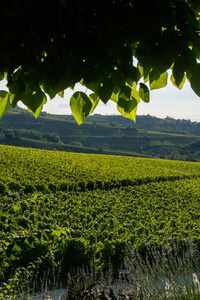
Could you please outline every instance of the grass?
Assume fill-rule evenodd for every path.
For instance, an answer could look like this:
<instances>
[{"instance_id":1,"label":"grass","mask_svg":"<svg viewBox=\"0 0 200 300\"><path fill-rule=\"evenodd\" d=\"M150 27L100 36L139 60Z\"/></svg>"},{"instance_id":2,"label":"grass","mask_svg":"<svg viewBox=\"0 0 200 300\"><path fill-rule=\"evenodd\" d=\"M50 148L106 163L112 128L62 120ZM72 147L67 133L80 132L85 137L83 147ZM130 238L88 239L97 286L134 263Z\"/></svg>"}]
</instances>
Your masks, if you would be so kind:
<instances>
[{"instance_id":1,"label":"grass","mask_svg":"<svg viewBox=\"0 0 200 300\"><path fill-rule=\"evenodd\" d=\"M142 255L135 249L128 249L124 264L119 270L118 276L114 277L111 265L107 270L97 272L95 266L91 266L90 270L82 268L73 278L68 274L68 283L65 290L62 289L62 278L60 278L60 269L57 273L56 280L50 280L50 272L44 273L41 278L37 278L39 263L35 269L32 264L27 268L19 268L11 279L1 287L0 295L0 299L18 300L33 299L33 292L36 291L39 298L34 299L53 300L56 299L63 300L88 299L100 299L104 300L111 299L113 300L122 299L200 299L200 253L197 247L192 244L190 237L177 242L171 238L166 238L166 242L159 250L155 245L150 245L146 240L147 252ZM56 298L56 288L61 290L60 296ZM47 292L51 288L53 292Z\"/></svg>"}]
</instances>

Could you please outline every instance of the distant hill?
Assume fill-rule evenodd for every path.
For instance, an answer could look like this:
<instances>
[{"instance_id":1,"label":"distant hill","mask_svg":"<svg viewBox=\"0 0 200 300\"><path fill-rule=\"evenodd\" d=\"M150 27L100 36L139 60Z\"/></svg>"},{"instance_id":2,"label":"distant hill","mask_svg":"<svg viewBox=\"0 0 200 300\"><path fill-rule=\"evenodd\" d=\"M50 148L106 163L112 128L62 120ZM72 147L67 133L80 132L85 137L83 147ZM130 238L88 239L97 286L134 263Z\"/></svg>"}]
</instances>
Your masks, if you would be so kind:
<instances>
[{"instance_id":1,"label":"distant hill","mask_svg":"<svg viewBox=\"0 0 200 300\"><path fill-rule=\"evenodd\" d=\"M190 120L182 119L174 119L170 117L167 117L163 119L148 115L142 116L138 115L136 119L136 124L131 120L124 117L120 115L105 115L95 114L87 117L85 122L94 122L102 124L108 124L113 123L120 126L127 126L144 129L150 131L179 134L194 135L200 136L200 122L191 122ZM74 120L74 116L56 115L49 115L52 117L61 120Z\"/></svg>"},{"instance_id":2,"label":"distant hill","mask_svg":"<svg viewBox=\"0 0 200 300\"><path fill-rule=\"evenodd\" d=\"M145 116L137 116L136 123L121 116L115 115L99 115L99 114L88 116L83 124L78 126L72 115L52 115L44 112L36 119L26 110L17 107L8 111L6 115L0 121L0 143L19 146L36 148L79 152L92 153L98 153L147 157L157 157L169 159L188 160L200 160L200 123L187 120L176 120L168 117L164 119L153 117L149 115Z\"/></svg>"}]
</instances>

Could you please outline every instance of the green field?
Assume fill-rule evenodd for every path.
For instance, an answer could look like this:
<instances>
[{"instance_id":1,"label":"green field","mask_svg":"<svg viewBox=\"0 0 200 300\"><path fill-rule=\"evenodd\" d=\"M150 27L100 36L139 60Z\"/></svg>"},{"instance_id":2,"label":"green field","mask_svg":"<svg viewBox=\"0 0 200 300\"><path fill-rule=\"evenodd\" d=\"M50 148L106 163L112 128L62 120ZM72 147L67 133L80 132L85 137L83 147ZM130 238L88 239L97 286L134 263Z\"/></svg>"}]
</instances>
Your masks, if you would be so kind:
<instances>
[{"instance_id":1,"label":"green field","mask_svg":"<svg viewBox=\"0 0 200 300\"><path fill-rule=\"evenodd\" d=\"M146 239L151 245L155 244L159 247L166 241L165 236L172 237L176 240L187 238L189 234L193 242L200 246L200 167L199 163L101 155L58 152L6 146L0 146L0 198L0 252L0 281L10 276L18 266L27 266L29 262L36 262L39 258L43 269L62 265L63 272L88 263L93 259L98 266L107 265L110 261L117 268L125 255L127 246L137 247L141 253L145 253Z\"/></svg>"}]
</instances>

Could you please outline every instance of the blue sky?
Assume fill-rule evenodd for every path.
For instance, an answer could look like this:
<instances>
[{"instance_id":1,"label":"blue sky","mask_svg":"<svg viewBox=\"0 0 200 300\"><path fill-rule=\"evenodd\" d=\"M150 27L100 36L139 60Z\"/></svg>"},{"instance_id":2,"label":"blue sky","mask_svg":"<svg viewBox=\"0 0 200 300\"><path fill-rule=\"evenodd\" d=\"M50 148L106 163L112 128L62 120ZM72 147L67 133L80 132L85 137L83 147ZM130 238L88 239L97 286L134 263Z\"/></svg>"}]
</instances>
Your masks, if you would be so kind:
<instances>
[{"instance_id":1,"label":"blue sky","mask_svg":"<svg viewBox=\"0 0 200 300\"><path fill-rule=\"evenodd\" d=\"M170 80L168 80L168 84L165 88L151 91L151 98L150 103L144 103L142 100L139 104L137 114L140 115L145 115L149 114L157 117L164 118L167 116L177 119L188 119L200 122L200 98L193 92L187 80L182 90L179 90L171 84ZM45 104L43 110L49 113L58 114L72 114L69 105L69 100L73 92L73 91L69 89L65 91L65 95L63 99L58 96L52 100L48 100L47 104ZM93 113L106 114L119 114L117 110L114 102L109 101L106 105L101 102ZM83 87L77 84L76 90L80 90L85 91ZM1 90L5 89L5 82L1 82L0 87Z\"/></svg>"}]
</instances>

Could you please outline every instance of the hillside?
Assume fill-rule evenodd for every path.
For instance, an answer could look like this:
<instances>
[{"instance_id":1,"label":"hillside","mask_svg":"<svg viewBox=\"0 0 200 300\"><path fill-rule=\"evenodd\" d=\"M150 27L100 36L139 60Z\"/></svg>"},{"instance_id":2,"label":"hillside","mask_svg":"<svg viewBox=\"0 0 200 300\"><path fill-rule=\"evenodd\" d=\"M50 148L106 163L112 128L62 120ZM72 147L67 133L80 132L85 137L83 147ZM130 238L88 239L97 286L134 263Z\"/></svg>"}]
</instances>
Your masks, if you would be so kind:
<instances>
[{"instance_id":1,"label":"hillside","mask_svg":"<svg viewBox=\"0 0 200 300\"><path fill-rule=\"evenodd\" d=\"M136 123L120 116L109 116L95 115L89 116L83 124L79 126L74 120L73 116L51 115L43 112L36 120L28 111L18 108L16 108L9 111L0 121L0 142L3 144L54 150L59 150L88 153L98 153L161 158L183 160L200 160L200 123L194 122L187 120L175 120L170 118L162 119L149 116L138 116Z\"/></svg>"}]
</instances>

